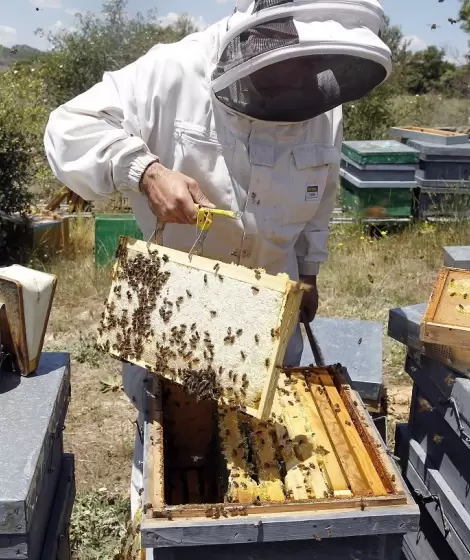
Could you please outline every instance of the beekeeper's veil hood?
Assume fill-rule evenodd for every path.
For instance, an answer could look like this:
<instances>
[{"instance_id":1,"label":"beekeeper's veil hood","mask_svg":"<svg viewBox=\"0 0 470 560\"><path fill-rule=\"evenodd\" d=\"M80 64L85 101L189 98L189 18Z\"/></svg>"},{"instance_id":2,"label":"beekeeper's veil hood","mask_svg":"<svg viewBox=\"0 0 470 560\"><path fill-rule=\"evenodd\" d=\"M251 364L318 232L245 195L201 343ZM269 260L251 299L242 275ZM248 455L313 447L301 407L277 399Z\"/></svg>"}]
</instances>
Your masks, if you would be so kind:
<instances>
[{"instance_id":1,"label":"beekeeper's veil hood","mask_svg":"<svg viewBox=\"0 0 470 560\"><path fill-rule=\"evenodd\" d=\"M377 0L238 0L234 14L228 20L226 32L220 40L217 66L212 75L212 86L217 98L227 106L254 119L284 122L296 122L310 119L336 107L343 103L361 98L385 80L391 72L391 52L380 38L384 22L383 10Z\"/></svg>"}]
</instances>

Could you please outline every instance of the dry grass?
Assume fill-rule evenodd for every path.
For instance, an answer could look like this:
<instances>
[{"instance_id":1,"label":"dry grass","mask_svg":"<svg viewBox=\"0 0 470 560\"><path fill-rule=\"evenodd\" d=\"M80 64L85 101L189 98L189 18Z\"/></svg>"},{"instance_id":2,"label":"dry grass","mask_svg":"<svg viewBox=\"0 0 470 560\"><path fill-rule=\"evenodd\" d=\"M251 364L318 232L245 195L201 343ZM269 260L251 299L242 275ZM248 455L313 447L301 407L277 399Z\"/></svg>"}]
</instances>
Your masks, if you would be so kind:
<instances>
[{"instance_id":1,"label":"dry grass","mask_svg":"<svg viewBox=\"0 0 470 560\"><path fill-rule=\"evenodd\" d=\"M127 496L129 484L134 431L134 411L120 389L119 364L95 352L93 338L109 283L109 271L95 272L93 256L93 227L91 222L77 221L72 228L68 259L59 259L43 267L59 276L58 288L46 342L48 350L66 350L72 353L72 398L66 433L67 448L75 453L77 461L77 482L80 493L95 491L98 497L106 493ZM426 301L442 261L442 245L470 244L470 224L458 223L452 225L415 225L398 232L372 237L358 226L335 226L330 237L330 260L323 266L319 279L320 315L380 321L384 324L384 371L389 390L392 435L395 421L406 421L410 394L410 382L403 370L405 348L386 337L387 312L392 308ZM77 543L74 558L81 560L99 557L103 560L114 557L103 550L96 551L86 534L75 535ZM80 494L76 516L80 516L83 506L89 512L89 494ZM99 504L103 504L103 498L91 498Z\"/></svg>"}]
</instances>

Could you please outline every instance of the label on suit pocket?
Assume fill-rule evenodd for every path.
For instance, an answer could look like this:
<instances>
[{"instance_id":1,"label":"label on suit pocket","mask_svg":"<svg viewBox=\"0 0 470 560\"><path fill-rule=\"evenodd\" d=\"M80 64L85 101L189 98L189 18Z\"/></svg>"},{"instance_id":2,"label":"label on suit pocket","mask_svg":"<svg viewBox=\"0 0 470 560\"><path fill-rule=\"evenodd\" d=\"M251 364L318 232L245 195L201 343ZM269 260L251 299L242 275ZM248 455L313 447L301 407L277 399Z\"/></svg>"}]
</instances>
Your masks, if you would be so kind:
<instances>
[{"instance_id":1,"label":"label on suit pocket","mask_svg":"<svg viewBox=\"0 0 470 560\"><path fill-rule=\"evenodd\" d=\"M307 184L306 186L305 199L308 203L308 201L313 201L318 200L319 189L318 185L312 184Z\"/></svg>"}]
</instances>

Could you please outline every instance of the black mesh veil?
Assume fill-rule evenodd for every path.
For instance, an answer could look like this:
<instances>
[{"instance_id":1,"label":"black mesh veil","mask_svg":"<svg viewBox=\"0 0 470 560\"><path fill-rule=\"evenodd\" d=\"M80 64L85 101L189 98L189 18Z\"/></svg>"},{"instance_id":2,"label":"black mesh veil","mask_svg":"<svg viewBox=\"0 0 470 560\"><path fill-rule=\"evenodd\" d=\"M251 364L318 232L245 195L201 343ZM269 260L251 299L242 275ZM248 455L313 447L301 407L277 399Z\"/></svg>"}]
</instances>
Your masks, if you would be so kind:
<instances>
[{"instance_id":1,"label":"black mesh veil","mask_svg":"<svg viewBox=\"0 0 470 560\"><path fill-rule=\"evenodd\" d=\"M256 69L244 77L238 77L228 86L216 92L217 98L226 105L239 112L256 119L281 122L296 122L311 119L344 103L361 98L385 80L388 72L385 67L371 58L359 56L353 51L349 54L329 53L312 54L303 46L293 17L278 17L271 21L264 22L246 29L232 39L224 49L212 76L213 82L242 65L252 64ZM253 12L282 5L291 6L294 0L259 0L254 3ZM259 59L281 51L288 53L271 62L260 69ZM240 71L240 76L248 73Z\"/></svg>"}]
</instances>

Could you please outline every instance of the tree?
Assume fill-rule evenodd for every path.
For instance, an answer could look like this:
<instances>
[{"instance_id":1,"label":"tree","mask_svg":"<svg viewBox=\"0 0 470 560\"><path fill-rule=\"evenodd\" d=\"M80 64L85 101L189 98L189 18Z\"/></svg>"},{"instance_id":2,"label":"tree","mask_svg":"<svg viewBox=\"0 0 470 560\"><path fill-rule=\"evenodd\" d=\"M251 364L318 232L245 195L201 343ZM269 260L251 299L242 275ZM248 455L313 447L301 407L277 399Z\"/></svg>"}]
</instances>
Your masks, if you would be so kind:
<instances>
[{"instance_id":1,"label":"tree","mask_svg":"<svg viewBox=\"0 0 470 560\"><path fill-rule=\"evenodd\" d=\"M385 16L385 26L381 36L382 41L389 47L392 53L392 59L394 64L403 62L403 58L406 57L408 44L404 37L401 27L397 25L392 25L388 16Z\"/></svg>"},{"instance_id":2,"label":"tree","mask_svg":"<svg viewBox=\"0 0 470 560\"><path fill-rule=\"evenodd\" d=\"M459 14L459 20L460 18L462 28L467 32L470 32L470 0L462 0L460 9Z\"/></svg>"},{"instance_id":3,"label":"tree","mask_svg":"<svg viewBox=\"0 0 470 560\"><path fill-rule=\"evenodd\" d=\"M455 66L445 60L445 51L434 46L429 46L425 50L413 54L408 62L407 73L407 88L410 93L417 94L424 94L434 90L440 90L442 83L441 81L446 74L455 70Z\"/></svg>"},{"instance_id":4,"label":"tree","mask_svg":"<svg viewBox=\"0 0 470 560\"><path fill-rule=\"evenodd\" d=\"M47 34L47 38L52 46L52 52L41 59L49 95L55 105L61 104L82 93L101 80L104 72L117 70L134 61L156 44L178 41L186 35L196 30L189 17L183 15L174 24L163 26L158 20L156 11L149 11L145 17L140 13L131 19L126 12L127 0L106 0L103 5L101 15L93 13L77 14L75 28ZM38 29L37 34L45 35L44 31Z\"/></svg>"}]
</instances>

